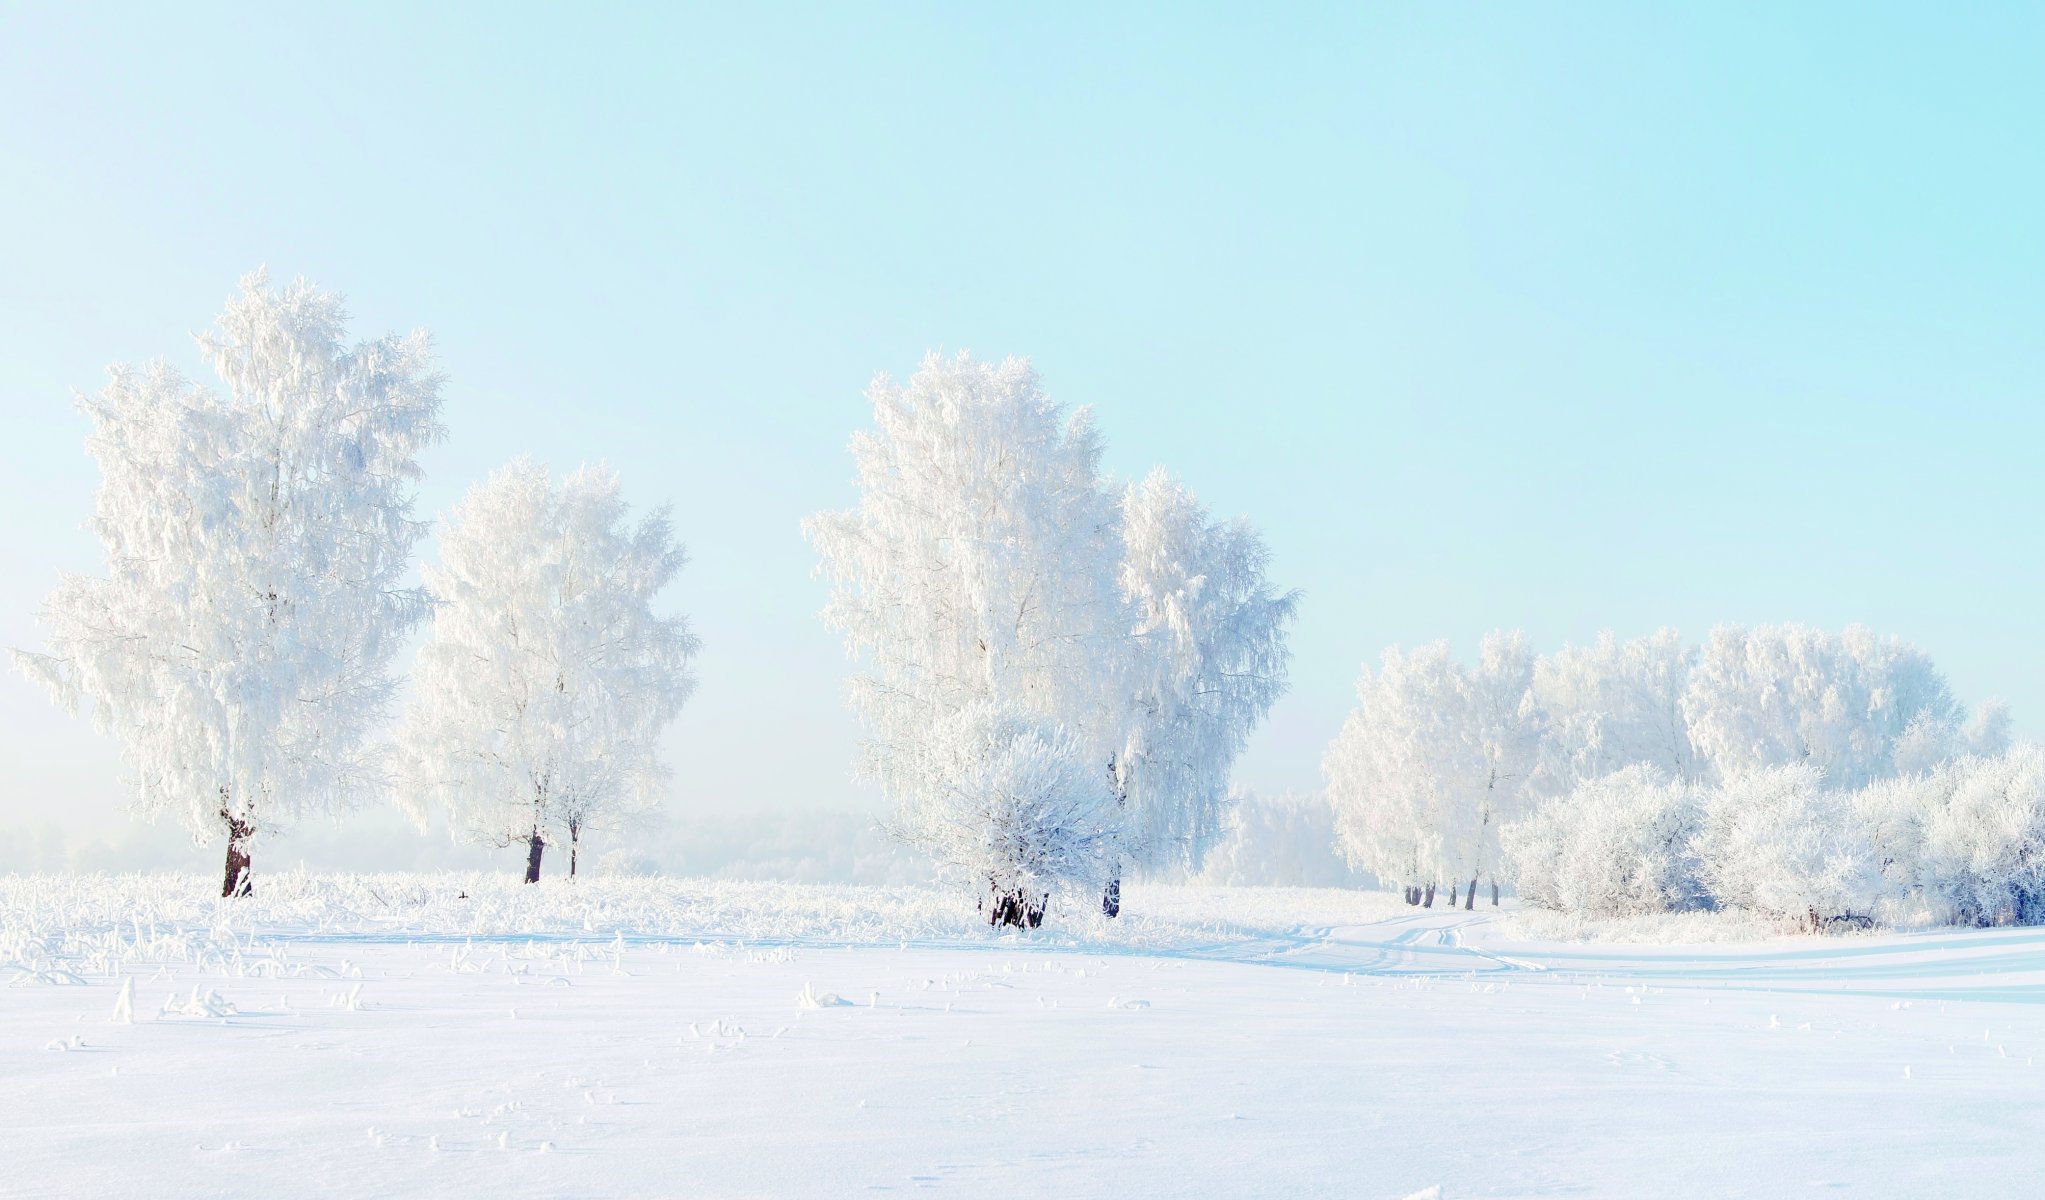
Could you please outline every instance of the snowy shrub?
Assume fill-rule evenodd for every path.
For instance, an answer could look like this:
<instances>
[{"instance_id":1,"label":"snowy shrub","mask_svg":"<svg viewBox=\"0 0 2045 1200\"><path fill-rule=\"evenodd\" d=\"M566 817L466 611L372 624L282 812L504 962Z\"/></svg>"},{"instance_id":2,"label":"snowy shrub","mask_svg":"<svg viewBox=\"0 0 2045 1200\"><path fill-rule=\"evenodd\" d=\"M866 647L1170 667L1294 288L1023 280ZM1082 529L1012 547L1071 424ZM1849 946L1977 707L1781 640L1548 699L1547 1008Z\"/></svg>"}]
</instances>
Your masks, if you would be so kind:
<instances>
[{"instance_id":1,"label":"snowy shrub","mask_svg":"<svg viewBox=\"0 0 2045 1200\"><path fill-rule=\"evenodd\" d=\"M1924 890L1923 882L1925 828L1931 813L1942 807L1956 777L1956 763L1943 763L1925 772L1875 780L1848 797L1855 819L1868 839L1887 889L1899 902L1913 896L1936 907L1939 903Z\"/></svg>"},{"instance_id":2,"label":"snowy shrub","mask_svg":"<svg viewBox=\"0 0 2045 1200\"><path fill-rule=\"evenodd\" d=\"M1078 740L1065 730L980 703L940 727L921 769L927 778L942 781L927 801L906 814L897 831L904 840L929 852L952 874L984 888L990 922L1038 925L1051 894L1068 886L1098 895L1113 874L1121 848L1119 804L1105 773L1092 764Z\"/></svg>"},{"instance_id":3,"label":"snowy shrub","mask_svg":"<svg viewBox=\"0 0 2045 1200\"><path fill-rule=\"evenodd\" d=\"M1581 785L1541 806L1530 818L1505 828L1501 835L1507 863L1520 895L1529 904L1581 915L1616 917L1698 908L1706 903L1691 845L1701 816L1697 788L1668 780L1651 768L1636 765Z\"/></svg>"},{"instance_id":4,"label":"snowy shrub","mask_svg":"<svg viewBox=\"0 0 2045 1200\"><path fill-rule=\"evenodd\" d=\"M1803 923L1815 929L1837 922L1870 923L1878 906L1889 893L1875 847L1847 793L1824 787L1824 777L1817 768L1802 765L1742 772L1707 793L1695 846L1704 883L1717 904Z\"/></svg>"},{"instance_id":5,"label":"snowy shrub","mask_svg":"<svg viewBox=\"0 0 2045 1200\"><path fill-rule=\"evenodd\" d=\"M2027 745L2000 757L1964 759L1933 775L1918 792L1924 802L1918 878L1926 899L1957 923L2037 923L2045 920L2045 750Z\"/></svg>"}]
</instances>

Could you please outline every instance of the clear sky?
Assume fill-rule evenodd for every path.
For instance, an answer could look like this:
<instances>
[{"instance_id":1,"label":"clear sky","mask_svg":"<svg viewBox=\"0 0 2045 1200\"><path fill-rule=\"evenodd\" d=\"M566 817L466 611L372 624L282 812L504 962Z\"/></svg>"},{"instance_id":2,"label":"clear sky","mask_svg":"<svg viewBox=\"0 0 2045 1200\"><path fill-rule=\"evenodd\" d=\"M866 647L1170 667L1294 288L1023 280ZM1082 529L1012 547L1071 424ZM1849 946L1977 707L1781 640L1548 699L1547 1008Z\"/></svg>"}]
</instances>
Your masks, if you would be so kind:
<instances>
[{"instance_id":1,"label":"clear sky","mask_svg":"<svg viewBox=\"0 0 2045 1200\"><path fill-rule=\"evenodd\" d=\"M562 6L0 6L0 642L35 645L33 611L60 571L99 565L83 522L95 480L68 389L100 387L107 363L164 356L197 372L191 341L253 265L345 292L361 334L429 327L447 380L449 440L428 455L427 514L513 455L612 462L637 503L672 502L695 561L671 595L703 635L702 686L672 738L678 810L871 806L848 776L855 728L842 703L843 652L813 616L824 598L798 519L852 501L848 443L874 372L907 373L927 348L1032 356L1056 397L1094 406L1118 475L1166 464L1221 514L1246 513L1267 532L1278 582L1304 588L1294 682L1238 773L1253 788L1312 787L1361 663L1385 646L1522 626L1537 645L1729 622L1863 623L1924 646L1967 700L2008 699L2022 735L2045 734L2040 386L2045 386L2045 7L1852 4L1664 5L1008 6ZM122 799L113 749L13 675L0 682L0 825L107 826Z\"/></svg>"}]
</instances>

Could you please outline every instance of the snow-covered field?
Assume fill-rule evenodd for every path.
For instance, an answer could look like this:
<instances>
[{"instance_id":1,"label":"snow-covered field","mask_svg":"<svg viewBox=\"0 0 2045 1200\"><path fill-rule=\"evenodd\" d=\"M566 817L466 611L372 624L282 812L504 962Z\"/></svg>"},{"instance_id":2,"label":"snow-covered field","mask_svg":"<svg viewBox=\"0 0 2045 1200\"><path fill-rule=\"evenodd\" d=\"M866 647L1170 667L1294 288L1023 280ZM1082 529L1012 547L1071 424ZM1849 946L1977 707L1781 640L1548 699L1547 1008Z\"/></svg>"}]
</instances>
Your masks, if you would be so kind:
<instances>
[{"instance_id":1,"label":"snow-covered field","mask_svg":"<svg viewBox=\"0 0 2045 1200\"><path fill-rule=\"evenodd\" d=\"M1406 1196L1438 1185L1445 1196L2029 1196L2045 1167L2045 930L1997 930L1655 945L1540 941L1514 916L1405 908L1395 897L1344 891L1131 887L1124 921L1073 921L1023 935L991 934L952 892L626 879L522 886L501 876L266 877L255 900L221 907L193 877L0 877L0 1194L27 1196L834 1196L888 1191L1017 1196Z\"/></svg>"}]
</instances>

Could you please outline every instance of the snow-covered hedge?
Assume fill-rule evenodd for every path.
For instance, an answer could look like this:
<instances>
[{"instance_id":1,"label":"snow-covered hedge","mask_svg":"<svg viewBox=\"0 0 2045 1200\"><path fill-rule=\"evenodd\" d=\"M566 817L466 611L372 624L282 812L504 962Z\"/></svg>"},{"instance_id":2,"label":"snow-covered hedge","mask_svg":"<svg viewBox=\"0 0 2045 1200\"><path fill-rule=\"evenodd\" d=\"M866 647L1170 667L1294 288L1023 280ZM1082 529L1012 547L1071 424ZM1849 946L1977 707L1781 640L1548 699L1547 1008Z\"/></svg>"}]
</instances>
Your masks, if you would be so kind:
<instances>
[{"instance_id":1,"label":"snow-covered hedge","mask_svg":"<svg viewBox=\"0 0 2045 1200\"><path fill-rule=\"evenodd\" d=\"M1504 832L1503 849L1522 900L1541 907L1589 916L1612 917L1685 910L1705 904L1692 844L1700 816L1697 788L1667 780L1651 767L1634 766L1577 787Z\"/></svg>"},{"instance_id":2,"label":"snow-covered hedge","mask_svg":"<svg viewBox=\"0 0 2045 1200\"><path fill-rule=\"evenodd\" d=\"M1871 838L1856 816L1849 794L1824 787L1823 773L1804 765L1744 772L1707 793L1694 845L1703 883L1717 905L1806 922L1814 928L1842 920L1868 924L1885 897L1884 881Z\"/></svg>"},{"instance_id":3,"label":"snow-covered hedge","mask_svg":"<svg viewBox=\"0 0 2045 1200\"><path fill-rule=\"evenodd\" d=\"M1502 838L1521 897L1532 906L1577 916L1610 918L1721 907L1812 928L1927 921L1966 924L2045 923L2045 749L2026 745L1997 756L1972 756L1946 761L1920 774L1878 780L1853 790L1831 787L1822 771L1803 764L1739 772L1713 787L1670 783L1648 768L1630 768L1578 786L1503 831Z\"/></svg>"}]
</instances>

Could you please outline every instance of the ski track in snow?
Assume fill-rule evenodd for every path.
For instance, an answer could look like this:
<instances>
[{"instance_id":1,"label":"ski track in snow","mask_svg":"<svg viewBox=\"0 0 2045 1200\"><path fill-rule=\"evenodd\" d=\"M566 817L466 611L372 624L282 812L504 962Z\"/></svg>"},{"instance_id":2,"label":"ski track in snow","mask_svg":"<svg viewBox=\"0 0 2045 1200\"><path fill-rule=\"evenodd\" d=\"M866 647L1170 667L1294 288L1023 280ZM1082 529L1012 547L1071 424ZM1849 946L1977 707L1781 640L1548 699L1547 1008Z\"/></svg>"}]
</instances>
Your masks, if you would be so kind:
<instances>
[{"instance_id":1,"label":"ski track in snow","mask_svg":"<svg viewBox=\"0 0 2045 1200\"><path fill-rule=\"evenodd\" d=\"M124 928L112 912L52 923L53 891L19 890L0 907L0 1126L8 1130L0 1196L840 1196L882 1191L1081 1196L1455 1196L2028 1196L2045 1170L2045 929L1784 938L1690 946L1530 941L1484 910L1417 910L1347 894L1130 888L1130 907L1207 906L1183 927L1085 923L1007 937L971 931L875 938L682 930L383 928L353 916ZM831 913L861 893L822 887L770 896ZM944 924L913 913L901 931Z\"/></svg>"}]
</instances>

